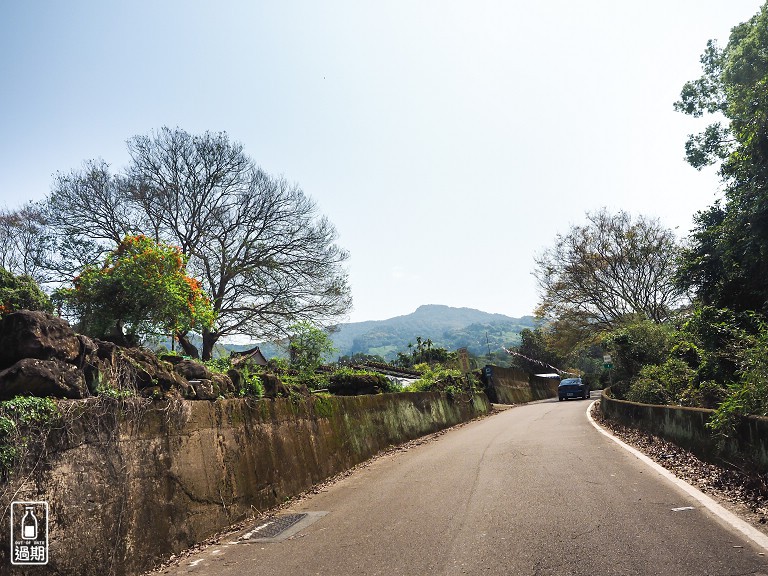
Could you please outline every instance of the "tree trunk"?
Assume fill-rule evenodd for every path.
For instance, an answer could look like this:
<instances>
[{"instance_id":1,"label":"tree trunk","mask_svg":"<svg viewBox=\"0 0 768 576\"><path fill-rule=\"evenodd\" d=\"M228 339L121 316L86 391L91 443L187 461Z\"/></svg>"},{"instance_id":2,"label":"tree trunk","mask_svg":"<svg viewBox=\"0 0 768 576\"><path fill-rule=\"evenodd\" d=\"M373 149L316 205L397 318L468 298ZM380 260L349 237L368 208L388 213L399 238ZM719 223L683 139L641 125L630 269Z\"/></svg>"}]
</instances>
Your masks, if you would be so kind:
<instances>
[{"instance_id":1,"label":"tree trunk","mask_svg":"<svg viewBox=\"0 0 768 576\"><path fill-rule=\"evenodd\" d=\"M178 341L183 350L185 355L189 356L194 359L199 359L200 356L197 347L192 344L187 337L187 333L177 333L176 338L177 336Z\"/></svg>"},{"instance_id":2,"label":"tree trunk","mask_svg":"<svg viewBox=\"0 0 768 576\"><path fill-rule=\"evenodd\" d=\"M216 332L212 332L205 329L202 334L203 340L203 346L202 357L203 361L211 359L214 346L219 338L219 334Z\"/></svg>"}]
</instances>

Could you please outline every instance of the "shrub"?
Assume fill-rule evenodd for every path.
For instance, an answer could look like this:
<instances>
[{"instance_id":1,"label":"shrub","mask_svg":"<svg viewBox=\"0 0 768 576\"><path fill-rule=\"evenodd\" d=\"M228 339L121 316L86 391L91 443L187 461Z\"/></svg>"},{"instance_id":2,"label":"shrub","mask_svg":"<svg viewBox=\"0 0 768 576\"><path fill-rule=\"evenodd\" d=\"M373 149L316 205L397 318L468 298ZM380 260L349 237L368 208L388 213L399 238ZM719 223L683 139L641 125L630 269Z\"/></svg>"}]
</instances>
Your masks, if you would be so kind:
<instances>
[{"instance_id":1,"label":"shrub","mask_svg":"<svg viewBox=\"0 0 768 576\"><path fill-rule=\"evenodd\" d=\"M0 316L12 312L24 309L53 313L53 308L51 301L30 276L16 276L0 267Z\"/></svg>"},{"instance_id":2,"label":"shrub","mask_svg":"<svg viewBox=\"0 0 768 576\"><path fill-rule=\"evenodd\" d=\"M437 391L444 392L452 396L464 393L470 393L474 391L476 382L473 379L469 385L466 379L459 370L448 368L438 364L433 366L426 364L419 364L414 367L421 372L421 378L403 390L415 392L424 391Z\"/></svg>"},{"instance_id":3,"label":"shrub","mask_svg":"<svg viewBox=\"0 0 768 576\"><path fill-rule=\"evenodd\" d=\"M5 480L16 470L24 467L26 462L38 451L43 449L48 432L59 422L61 414L56 403L51 398L45 398L18 396L10 400L0 402L0 479Z\"/></svg>"},{"instance_id":4,"label":"shrub","mask_svg":"<svg viewBox=\"0 0 768 576\"><path fill-rule=\"evenodd\" d=\"M264 388L259 371L250 367L246 366L241 370L242 380L238 394L241 396L250 396L260 398L264 396Z\"/></svg>"},{"instance_id":5,"label":"shrub","mask_svg":"<svg viewBox=\"0 0 768 576\"><path fill-rule=\"evenodd\" d=\"M632 382L626 395L627 399L631 401L655 404L680 404L686 390L691 387L696 373L682 360L675 358L671 358L660 365L649 365L642 368L638 377Z\"/></svg>"},{"instance_id":6,"label":"shrub","mask_svg":"<svg viewBox=\"0 0 768 576\"><path fill-rule=\"evenodd\" d=\"M764 329L758 337L753 339L752 345L741 354L738 373L739 379L736 383L731 384L726 390L726 396L707 425L717 432L726 435L730 433L742 417L749 415L768 416L768 332Z\"/></svg>"},{"instance_id":7,"label":"shrub","mask_svg":"<svg viewBox=\"0 0 768 576\"><path fill-rule=\"evenodd\" d=\"M383 375L375 372L354 369L346 367L342 367L334 372L329 378L328 389L330 393L338 395L353 395L383 393L399 391L399 387Z\"/></svg>"},{"instance_id":8,"label":"shrub","mask_svg":"<svg viewBox=\"0 0 768 576\"><path fill-rule=\"evenodd\" d=\"M650 404L663 405L667 403L667 393L662 384L655 379L641 378L632 384L626 394L626 399L632 402L636 402Z\"/></svg>"},{"instance_id":9,"label":"shrub","mask_svg":"<svg viewBox=\"0 0 768 576\"><path fill-rule=\"evenodd\" d=\"M674 330L669 326L655 323L649 320L642 320L629 323L610 333L604 340L605 347L611 350L615 367L614 378L618 381L623 380L628 382L639 375L643 367L647 365L658 365L665 361L669 353L671 340Z\"/></svg>"}]
</instances>

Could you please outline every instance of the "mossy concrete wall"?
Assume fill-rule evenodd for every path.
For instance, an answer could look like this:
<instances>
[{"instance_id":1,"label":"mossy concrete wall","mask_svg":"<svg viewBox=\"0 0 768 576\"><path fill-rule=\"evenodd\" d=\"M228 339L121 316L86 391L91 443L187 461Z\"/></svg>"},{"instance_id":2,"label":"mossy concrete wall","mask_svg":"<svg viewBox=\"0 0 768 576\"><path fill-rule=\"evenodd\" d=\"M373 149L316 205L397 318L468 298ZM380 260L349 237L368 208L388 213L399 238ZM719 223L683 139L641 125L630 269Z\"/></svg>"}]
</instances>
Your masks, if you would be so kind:
<instances>
[{"instance_id":1,"label":"mossy concrete wall","mask_svg":"<svg viewBox=\"0 0 768 576\"><path fill-rule=\"evenodd\" d=\"M438 392L368 396L265 400L180 401L145 404L80 401L61 404L69 424L49 438L50 453L25 483L5 487L15 500L46 500L50 507L50 561L45 574L92 576L138 574L169 556L256 512L265 510L356 464L389 447L488 413L490 406L486 395L452 399ZM8 519L7 514L0 525L0 566L7 566ZM26 573L39 574L41 569L31 566Z\"/></svg>"},{"instance_id":2,"label":"mossy concrete wall","mask_svg":"<svg viewBox=\"0 0 768 576\"><path fill-rule=\"evenodd\" d=\"M538 377L520 370L488 365L483 370L483 379L486 393L492 402L504 404L515 404L557 397L559 380Z\"/></svg>"},{"instance_id":3,"label":"mossy concrete wall","mask_svg":"<svg viewBox=\"0 0 768 576\"><path fill-rule=\"evenodd\" d=\"M601 411L606 417L661 437L689 450L704 460L715 463L725 461L751 467L762 472L768 472L768 418L758 417L748 417L741 420L734 431L725 438L717 436L706 425L715 411L709 409L674 406L650 405L612 398L610 389L605 389L601 397Z\"/></svg>"}]
</instances>

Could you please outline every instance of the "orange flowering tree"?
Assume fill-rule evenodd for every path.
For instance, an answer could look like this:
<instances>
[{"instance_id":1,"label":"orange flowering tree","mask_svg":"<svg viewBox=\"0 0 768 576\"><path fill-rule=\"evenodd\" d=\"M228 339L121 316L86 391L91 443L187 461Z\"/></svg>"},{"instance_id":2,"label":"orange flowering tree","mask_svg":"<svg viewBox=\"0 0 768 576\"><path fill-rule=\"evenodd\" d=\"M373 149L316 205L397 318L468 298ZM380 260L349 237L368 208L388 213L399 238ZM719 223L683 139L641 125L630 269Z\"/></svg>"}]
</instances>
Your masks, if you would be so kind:
<instances>
[{"instance_id":1,"label":"orange flowering tree","mask_svg":"<svg viewBox=\"0 0 768 576\"><path fill-rule=\"evenodd\" d=\"M58 290L54 298L68 313L76 318L81 332L98 338L109 337L135 342L148 335L172 335L179 332L198 331L212 328L215 318L213 308L199 281L186 274L187 259L177 247L157 242L143 235L125 237L115 250L109 253L101 267L88 266L73 281L73 287Z\"/></svg>"}]
</instances>

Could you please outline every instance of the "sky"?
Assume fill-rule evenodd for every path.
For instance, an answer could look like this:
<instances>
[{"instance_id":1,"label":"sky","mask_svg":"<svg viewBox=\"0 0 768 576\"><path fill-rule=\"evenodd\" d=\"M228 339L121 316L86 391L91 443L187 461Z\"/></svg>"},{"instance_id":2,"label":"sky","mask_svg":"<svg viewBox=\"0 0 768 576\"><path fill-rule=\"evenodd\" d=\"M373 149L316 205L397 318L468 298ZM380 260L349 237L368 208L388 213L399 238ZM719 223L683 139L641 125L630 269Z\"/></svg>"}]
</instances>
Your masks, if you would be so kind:
<instances>
[{"instance_id":1,"label":"sky","mask_svg":"<svg viewBox=\"0 0 768 576\"><path fill-rule=\"evenodd\" d=\"M610 0L519 0L257 1L136 0L131 2L0 0L0 207L12 208L47 196L55 173L79 168L86 159L103 158L117 172L129 163L125 140L169 125L194 133L226 131L264 170L299 184L338 229L338 243L351 253L347 266L354 303L348 321L383 319L410 313L423 303L465 307L517 317L532 313L538 301L533 259L572 226L585 222L585 213L604 207L657 218L685 238L695 214L718 198L720 186L714 167L698 172L684 161L684 140L707 123L672 110L684 83L701 75L699 57L710 38L725 46L731 28L759 11L761 0L647 0L641 3Z\"/></svg>"}]
</instances>

